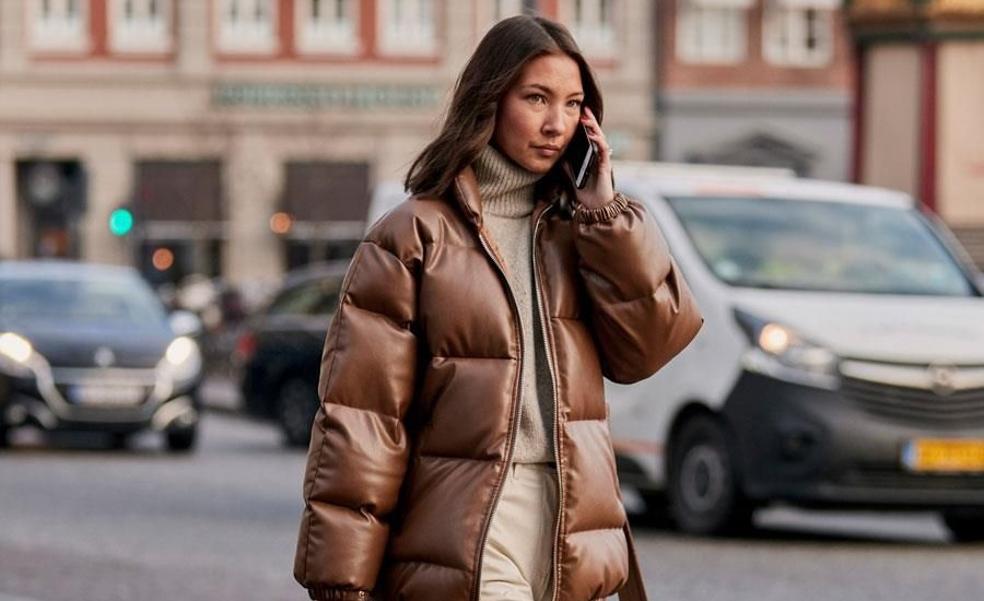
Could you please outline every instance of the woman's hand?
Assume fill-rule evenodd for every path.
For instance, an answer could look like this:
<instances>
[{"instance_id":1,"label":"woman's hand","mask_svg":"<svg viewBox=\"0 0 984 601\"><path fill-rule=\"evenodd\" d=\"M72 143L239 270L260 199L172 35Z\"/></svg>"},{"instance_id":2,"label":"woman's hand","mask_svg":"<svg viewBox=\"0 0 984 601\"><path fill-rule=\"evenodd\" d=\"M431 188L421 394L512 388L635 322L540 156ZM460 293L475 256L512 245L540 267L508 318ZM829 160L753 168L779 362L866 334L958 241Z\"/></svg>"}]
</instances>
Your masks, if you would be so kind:
<instances>
[{"instance_id":1,"label":"woman's hand","mask_svg":"<svg viewBox=\"0 0 984 601\"><path fill-rule=\"evenodd\" d=\"M611 149L602 130L590 108L585 107L579 122L586 127L589 139L597 146L598 156L594 175L589 178L587 185L576 192L578 202L587 209L596 209L604 206L614 199L614 195L611 158Z\"/></svg>"}]
</instances>

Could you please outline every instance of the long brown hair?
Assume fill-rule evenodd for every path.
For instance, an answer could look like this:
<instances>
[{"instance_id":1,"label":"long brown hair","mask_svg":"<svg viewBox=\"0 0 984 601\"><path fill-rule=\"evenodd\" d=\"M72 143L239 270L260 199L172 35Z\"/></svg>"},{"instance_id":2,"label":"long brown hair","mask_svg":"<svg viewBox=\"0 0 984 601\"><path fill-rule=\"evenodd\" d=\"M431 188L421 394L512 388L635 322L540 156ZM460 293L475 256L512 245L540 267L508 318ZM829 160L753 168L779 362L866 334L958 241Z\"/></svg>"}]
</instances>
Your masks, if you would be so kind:
<instances>
[{"instance_id":1,"label":"long brown hair","mask_svg":"<svg viewBox=\"0 0 984 601\"><path fill-rule=\"evenodd\" d=\"M405 188L412 194L443 196L448 190L455 176L466 166L474 162L493 136L499 102L514 83L527 63L546 54L565 54L578 63L584 94L584 105L591 109L601 124L603 113L603 101L592 72L573 37L563 25L539 16L519 15L499 21L482 39L458 78L451 103L440 133L413 162L405 181ZM556 190L561 173L558 165L540 181Z\"/></svg>"}]
</instances>

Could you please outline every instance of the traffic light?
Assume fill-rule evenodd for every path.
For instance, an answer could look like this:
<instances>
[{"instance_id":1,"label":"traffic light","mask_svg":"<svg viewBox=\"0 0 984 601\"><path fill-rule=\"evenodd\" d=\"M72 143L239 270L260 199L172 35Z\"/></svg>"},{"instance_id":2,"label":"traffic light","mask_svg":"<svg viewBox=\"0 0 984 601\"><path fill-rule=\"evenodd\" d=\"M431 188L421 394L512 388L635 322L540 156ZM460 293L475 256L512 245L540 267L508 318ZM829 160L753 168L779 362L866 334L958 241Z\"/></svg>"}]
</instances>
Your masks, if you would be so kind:
<instances>
[{"instance_id":1,"label":"traffic light","mask_svg":"<svg viewBox=\"0 0 984 601\"><path fill-rule=\"evenodd\" d=\"M278 211L272 215L269 221L269 226L272 232L279 235L287 235L291 230L295 221L291 214L283 211Z\"/></svg>"},{"instance_id":2,"label":"traffic light","mask_svg":"<svg viewBox=\"0 0 984 601\"><path fill-rule=\"evenodd\" d=\"M132 230L134 223L134 217L132 211L125 207L121 207L112 211L109 217L108 223L110 231L113 235L121 237L126 235Z\"/></svg>"}]
</instances>

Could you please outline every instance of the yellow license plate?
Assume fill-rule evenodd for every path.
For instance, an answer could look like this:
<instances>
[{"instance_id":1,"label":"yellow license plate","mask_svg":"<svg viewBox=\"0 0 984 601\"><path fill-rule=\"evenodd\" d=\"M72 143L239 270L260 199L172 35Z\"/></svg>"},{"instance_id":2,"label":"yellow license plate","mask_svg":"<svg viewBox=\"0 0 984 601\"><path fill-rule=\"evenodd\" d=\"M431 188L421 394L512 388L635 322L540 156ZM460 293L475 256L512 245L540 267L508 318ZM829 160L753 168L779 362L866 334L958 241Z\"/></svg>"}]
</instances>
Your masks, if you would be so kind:
<instances>
[{"instance_id":1,"label":"yellow license plate","mask_svg":"<svg viewBox=\"0 0 984 601\"><path fill-rule=\"evenodd\" d=\"M911 471L922 472L948 472L953 473L980 472L984 473L984 440L954 439L918 439L907 442L903 447L902 456L902 464Z\"/></svg>"}]
</instances>

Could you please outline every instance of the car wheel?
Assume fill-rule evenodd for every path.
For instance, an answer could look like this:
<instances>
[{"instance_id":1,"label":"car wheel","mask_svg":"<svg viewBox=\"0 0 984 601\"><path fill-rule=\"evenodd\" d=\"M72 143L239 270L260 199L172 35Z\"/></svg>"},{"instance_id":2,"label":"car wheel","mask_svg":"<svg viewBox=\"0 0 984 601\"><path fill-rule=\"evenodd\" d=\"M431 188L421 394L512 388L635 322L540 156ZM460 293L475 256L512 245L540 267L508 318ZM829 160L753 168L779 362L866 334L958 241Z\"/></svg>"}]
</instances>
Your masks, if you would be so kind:
<instances>
[{"instance_id":1,"label":"car wheel","mask_svg":"<svg viewBox=\"0 0 984 601\"><path fill-rule=\"evenodd\" d=\"M950 531L954 540L958 542L977 542L984 541L984 511L970 511L951 510L943 512L943 519L945 524Z\"/></svg>"},{"instance_id":2,"label":"car wheel","mask_svg":"<svg viewBox=\"0 0 984 601\"><path fill-rule=\"evenodd\" d=\"M195 425L190 427L177 429L166 432L165 436L167 449L172 452L188 452L194 449L197 441L197 435L198 427Z\"/></svg>"},{"instance_id":3,"label":"car wheel","mask_svg":"<svg viewBox=\"0 0 984 601\"><path fill-rule=\"evenodd\" d=\"M10 429L7 425L0 421L0 449L9 448L10 444Z\"/></svg>"},{"instance_id":4,"label":"car wheel","mask_svg":"<svg viewBox=\"0 0 984 601\"><path fill-rule=\"evenodd\" d=\"M752 506L744 497L739 486L735 465L732 459L725 431L717 421L708 416L698 416L685 423L670 451L669 491L670 515L678 527L688 533L704 535L731 533L747 530L751 526Z\"/></svg>"},{"instance_id":5,"label":"car wheel","mask_svg":"<svg viewBox=\"0 0 984 601\"><path fill-rule=\"evenodd\" d=\"M281 386L277 401L277 417L283 433L285 442L289 447L304 447L309 444L312 425L319 406L317 390L313 384L301 378L291 378Z\"/></svg>"}]
</instances>

